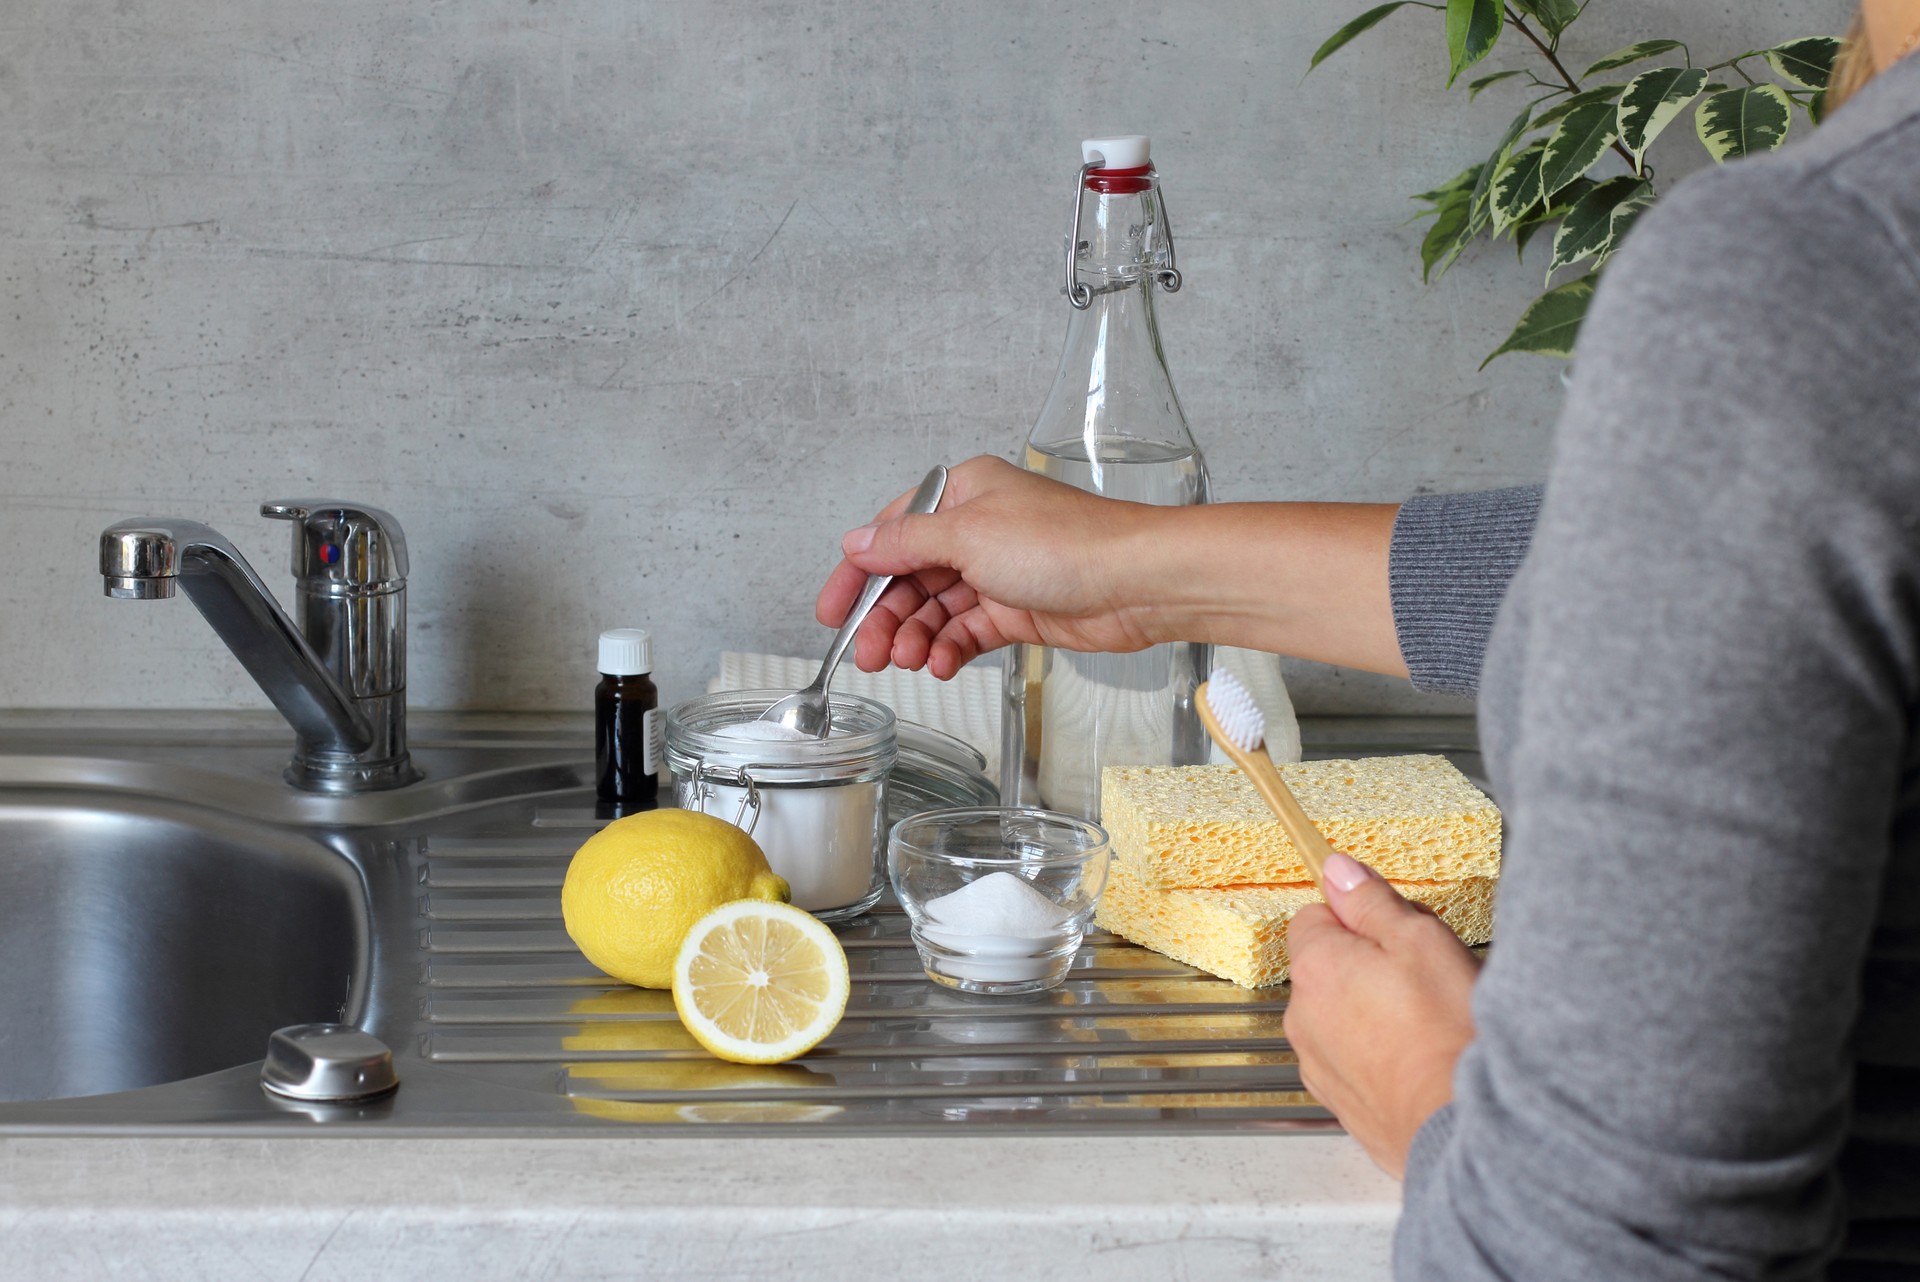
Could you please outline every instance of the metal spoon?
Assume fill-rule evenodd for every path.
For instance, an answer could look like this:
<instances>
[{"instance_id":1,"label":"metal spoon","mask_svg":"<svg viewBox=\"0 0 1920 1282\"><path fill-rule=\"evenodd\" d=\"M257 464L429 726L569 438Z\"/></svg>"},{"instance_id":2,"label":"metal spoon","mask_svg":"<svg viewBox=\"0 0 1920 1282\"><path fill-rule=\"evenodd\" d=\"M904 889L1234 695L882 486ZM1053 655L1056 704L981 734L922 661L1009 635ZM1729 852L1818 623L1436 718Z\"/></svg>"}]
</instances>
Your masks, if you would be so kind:
<instances>
[{"instance_id":1,"label":"metal spoon","mask_svg":"<svg viewBox=\"0 0 1920 1282\"><path fill-rule=\"evenodd\" d=\"M894 578L887 575L871 575L831 643L818 675L810 685L777 701L758 720L777 722L792 730L817 738L826 738L831 726L831 716L827 690L831 677L863 622ZM929 514L937 509L947 481L948 469L943 465L936 465L923 480L904 510L910 514Z\"/></svg>"}]
</instances>

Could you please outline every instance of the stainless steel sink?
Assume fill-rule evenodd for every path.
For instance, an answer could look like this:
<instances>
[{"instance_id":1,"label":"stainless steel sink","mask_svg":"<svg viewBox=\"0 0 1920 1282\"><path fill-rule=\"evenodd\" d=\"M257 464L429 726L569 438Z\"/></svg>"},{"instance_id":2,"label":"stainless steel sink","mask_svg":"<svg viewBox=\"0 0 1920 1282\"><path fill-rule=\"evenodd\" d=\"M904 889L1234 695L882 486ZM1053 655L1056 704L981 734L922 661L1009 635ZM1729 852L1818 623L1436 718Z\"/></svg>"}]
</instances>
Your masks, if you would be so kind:
<instances>
[{"instance_id":1,"label":"stainless steel sink","mask_svg":"<svg viewBox=\"0 0 1920 1282\"><path fill-rule=\"evenodd\" d=\"M607 819L593 804L589 719L415 716L411 748L425 779L390 791L335 797L296 792L282 782L287 731L273 715L0 715L0 1115L1 1133L277 1133L319 1127L387 1134L678 1132L716 1123L758 1133L946 1132L954 1127L1075 1132L1314 1131L1335 1125L1304 1091L1281 1025L1285 988L1250 993L1108 935L1090 936L1063 988L1025 1001L973 999L931 986L920 973L901 913L886 906L840 929L854 973L854 993L841 1028L802 1061L766 1070L719 1064L681 1032L668 995L619 986L582 959L560 923L558 892L571 851ZM364 1105L297 1105L262 1092L259 1061L275 1026L338 1019L358 1025L392 1048L400 1090ZM1460 717L1315 721L1302 728L1311 756L1442 750L1477 776L1471 723ZM985 778L965 769L922 771L894 802L909 808L976 801Z\"/></svg>"},{"instance_id":2,"label":"stainless steel sink","mask_svg":"<svg viewBox=\"0 0 1920 1282\"><path fill-rule=\"evenodd\" d=\"M0 1101L22 1101L123 1091L198 1075L258 1059L267 1034L284 1024L358 1018L368 971L368 907L358 870L338 850L293 832L177 803L137 798L110 799L90 791L0 787L0 1051Z\"/></svg>"}]
</instances>

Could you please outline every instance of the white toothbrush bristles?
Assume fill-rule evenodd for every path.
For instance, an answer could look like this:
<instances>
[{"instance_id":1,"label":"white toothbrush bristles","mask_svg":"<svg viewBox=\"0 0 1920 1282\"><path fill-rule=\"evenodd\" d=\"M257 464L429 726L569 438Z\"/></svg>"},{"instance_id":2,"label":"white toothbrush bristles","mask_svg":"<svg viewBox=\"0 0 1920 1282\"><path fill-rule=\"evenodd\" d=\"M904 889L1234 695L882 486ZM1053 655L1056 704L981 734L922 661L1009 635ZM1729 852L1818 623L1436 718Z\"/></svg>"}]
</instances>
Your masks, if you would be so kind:
<instances>
[{"instance_id":1,"label":"white toothbrush bristles","mask_svg":"<svg viewBox=\"0 0 1920 1282\"><path fill-rule=\"evenodd\" d=\"M1230 672L1223 667L1217 667L1212 670L1207 683L1207 700L1214 718L1227 738L1243 751L1253 752L1262 745L1264 738L1264 716L1245 686Z\"/></svg>"}]
</instances>

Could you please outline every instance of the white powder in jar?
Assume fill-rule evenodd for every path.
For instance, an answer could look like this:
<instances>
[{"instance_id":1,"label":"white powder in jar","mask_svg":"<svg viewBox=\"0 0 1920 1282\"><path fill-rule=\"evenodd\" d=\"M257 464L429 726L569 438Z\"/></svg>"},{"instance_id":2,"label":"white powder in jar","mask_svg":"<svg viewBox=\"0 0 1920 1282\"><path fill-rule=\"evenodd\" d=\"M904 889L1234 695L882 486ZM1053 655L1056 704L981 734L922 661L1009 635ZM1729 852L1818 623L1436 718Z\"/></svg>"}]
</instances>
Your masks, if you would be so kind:
<instances>
[{"instance_id":1,"label":"white powder in jar","mask_svg":"<svg viewBox=\"0 0 1920 1282\"><path fill-rule=\"evenodd\" d=\"M716 736L740 741L799 742L811 737L778 721L751 720L720 727L713 732Z\"/></svg>"},{"instance_id":2,"label":"white powder in jar","mask_svg":"<svg viewBox=\"0 0 1920 1282\"><path fill-rule=\"evenodd\" d=\"M875 884L882 819L883 781L757 785L761 811L751 830L774 872L789 882L793 904L808 911L825 912L865 900ZM748 720L714 729L717 737L750 742L798 742L814 738L776 722ZM732 822L745 803L745 789L712 782L707 812Z\"/></svg>"}]
</instances>

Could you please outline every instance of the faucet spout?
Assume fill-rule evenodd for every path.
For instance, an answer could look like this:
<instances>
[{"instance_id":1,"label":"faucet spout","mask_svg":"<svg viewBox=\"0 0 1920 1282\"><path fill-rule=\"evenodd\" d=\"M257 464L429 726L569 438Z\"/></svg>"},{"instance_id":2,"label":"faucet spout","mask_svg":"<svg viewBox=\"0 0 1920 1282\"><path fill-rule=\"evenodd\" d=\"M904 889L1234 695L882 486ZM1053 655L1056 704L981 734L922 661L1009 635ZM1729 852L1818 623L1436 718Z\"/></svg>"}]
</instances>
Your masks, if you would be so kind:
<instances>
[{"instance_id":1,"label":"faucet spout","mask_svg":"<svg viewBox=\"0 0 1920 1282\"><path fill-rule=\"evenodd\" d=\"M355 758L375 743L375 728L357 706L354 698L324 663L243 556L226 537L198 521L164 517L122 521L102 533L100 566L108 597L145 600L170 598L179 585L293 728L300 742L294 768L304 759L321 762Z\"/></svg>"}]
</instances>

